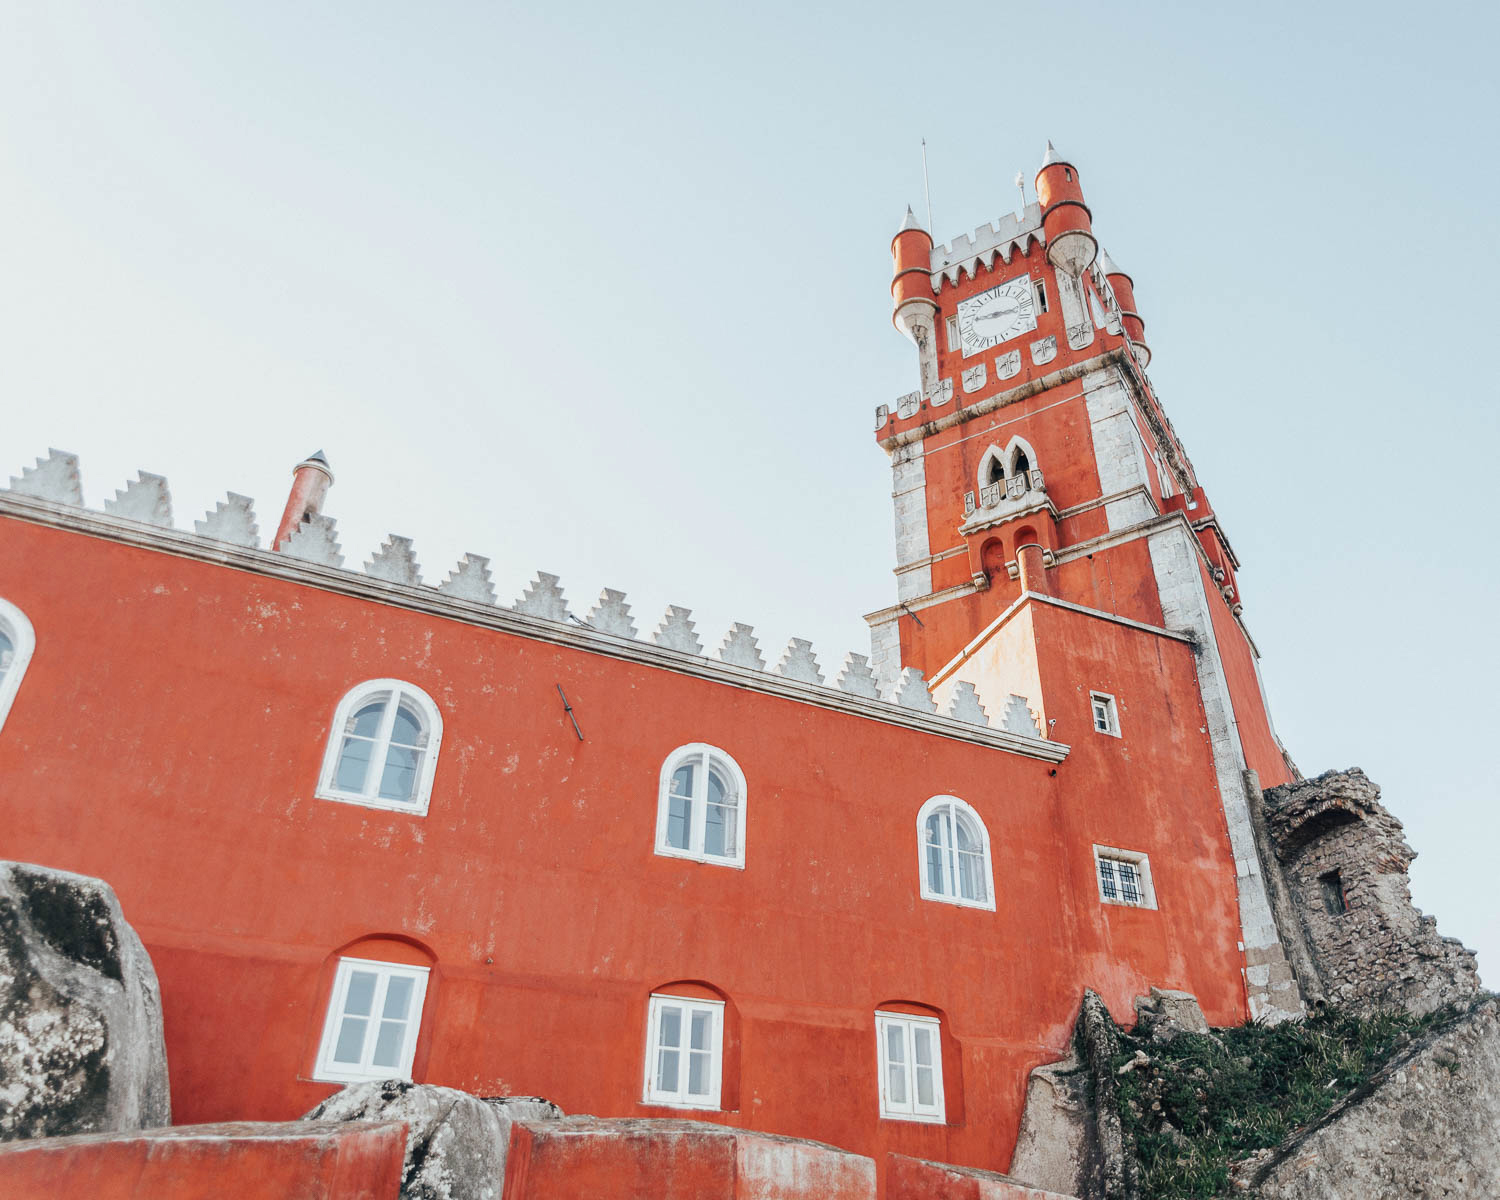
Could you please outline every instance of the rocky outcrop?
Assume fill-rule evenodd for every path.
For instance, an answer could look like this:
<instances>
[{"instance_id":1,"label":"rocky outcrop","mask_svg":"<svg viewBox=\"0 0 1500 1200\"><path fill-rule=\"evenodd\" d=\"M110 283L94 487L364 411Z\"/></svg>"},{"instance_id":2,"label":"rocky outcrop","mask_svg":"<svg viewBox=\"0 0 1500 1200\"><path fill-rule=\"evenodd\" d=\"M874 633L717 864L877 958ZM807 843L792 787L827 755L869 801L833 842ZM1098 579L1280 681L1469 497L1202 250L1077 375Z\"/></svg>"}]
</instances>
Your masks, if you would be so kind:
<instances>
[{"instance_id":1,"label":"rocky outcrop","mask_svg":"<svg viewBox=\"0 0 1500 1200\"><path fill-rule=\"evenodd\" d=\"M405 1121L409 1128L400 1194L401 1200L499 1200L505 1184L506 1161L513 1121L557 1119L562 1111L547 1100L530 1097L480 1098L458 1090L401 1081L388 1081L350 1085L327 1099L303 1117L308 1121Z\"/></svg>"},{"instance_id":2,"label":"rocky outcrop","mask_svg":"<svg viewBox=\"0 0 1500 1200\"><path fill-rule=\"evenodd\" d=\"M1288 890L1319 978L1321 994L1330 1005L1362 1011L1397 1007L1420 1015L1473 997L1480 991L1474 955L1454 939L1439 936L1434 919L1423 915L1411 902L1407 871L1416 853L1405 840L1401 824L1380 803L1380 789L1356 767L1273 788L1263 792L1262 805L1271 852Z\"/></svg>"},{"instance_id":3,"label":"rocky outcrop","mask_svg":"<svg viewBox=\"0 0 1500 1200\"><path fill-rule=\"evenodd\" d=\"M1136 998L1134 1005L1137 1019L1135 1035L1158 1043L1167 1042L1182 1034L1208 1034L1210 1030L1206 1019L1195 997L1189 992L1151 987L1149 995Z\"/></svg>"},{"instance_id":4,"label":"rocky outcrop","mask_svg":"<svg viewBox=\"0 0 1500 1200\"><path fill-rule=\"evenodd\" d=\"M1451 1024L1444 1025L1393 1060L1320 1121L1275 1149L1235 1169L1236 1187L1264 1200L1334 1200L1341 1197L1381 1200L1415 1197L1475 1198L1500 1196L1500 1002L1491 998Z\"/></svg>"},{"instance_id":5,"label":"rocky outcrop","mask_svg":"<svg viewBox=\"0 0 1500 1200\"><path fill-rule=\"evenodd\" d=\"M0 863L0 1140L142 1129L171 1122L158 981L141 941L126 921L111 887L99 880L30 864Z\"/></svg>"}]
</instances>

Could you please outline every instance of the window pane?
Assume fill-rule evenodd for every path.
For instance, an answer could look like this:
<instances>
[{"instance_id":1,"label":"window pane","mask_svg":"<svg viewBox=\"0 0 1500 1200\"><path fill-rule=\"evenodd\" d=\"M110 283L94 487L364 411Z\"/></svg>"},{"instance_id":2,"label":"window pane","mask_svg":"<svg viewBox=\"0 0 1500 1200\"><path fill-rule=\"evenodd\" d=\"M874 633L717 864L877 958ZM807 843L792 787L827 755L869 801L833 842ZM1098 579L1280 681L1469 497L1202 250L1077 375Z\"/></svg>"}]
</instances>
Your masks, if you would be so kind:
<instances>
[{"instance_id":1,"label":"window pane","mask_svg":"<svg viewBox=\"0 0 1500 1200\"><path fill-rule=\"evenodd\" d=\"M704 850L706 854L733 858L737 850L738 809L732 805L709 804L707 807Z\"/></svg>"},{"instance_id":2,"label":"window pane","mask_svg":"<svg viewBox=\"0 0 1500 1200\"><path fill-rule=\"evenodd\" d=\"M4 631L0 629L0 678L2 678L14 661L14 643L9 635Z\"/></svg>"},{"instance_id":3,"label":"window pane","mask_svg":"<svg viewBox=\"0 0 1500 1200\"><path fill-rule=\"evenodd\" d=\"M935 1103L934 1074L932 1068L919 1066L915 1070L916 1094L915 1100L918 1105L929 1108L933 1107Z\"/></svg>"},{"instance_id":4,"label":"window pane","mask_svg":"<svg viewBox=\"0 0 1500 1200\"><path fill-rule=\"evenodd\" d=\"M680 849L689 849L691 844L691 800L683 797L672 796L669 801L667 828L667 845Z\"/></svg>"},{"instance_id":5,"label":"window pane","mask_svg":"<svg viewBox=\"0 0 1500 1200\"><path fill-rule=\"evenodd\" d=\"M388 750L379 791L379 798L404 802L414 799L418 772L422 758L422 751L402 747L392 744Z\"/></svg>"},{"instance_id":6,"label":"window pane","mask_svg":"<svg viewBox=\"0 0 1500 1200\"><path fill-rule=\"evenodd\" d=\"M936 894L943 895L947 894L947 873L942 842L942 824L944 813L935 811L928 818L926 824L926 853L928 890Z\"/></svg>"},{"instance_id":7,"label":"window pane","mask_svg":"<svg viewBox=\"0 0 1500 1200\"><path fill-rule=\"evenodd\" d=\"M367 738L375 738L378 734L389 696L383 696L364 705L347 722L345 732Z\"/></svg>"},{"instance_id":8,"label":"window pane","mask_svg":"<svg viewBox=\"0 0 1500 1200\"><path fill-rule=\"evenodd\" d=\"M414 748L424 747L426 740L423 721L418 711L407 702L403 701L399 708L393 724L391 739L393 744Z\"/></svg>"},{"instance_id":9,"label":"window pane","mask_svg":"<svg viewBox=\"0 0 1500 1200\"><path fill-rule=\"evenodd\" d=\"M341 1021L333 1057L335 1061L342 1063L359 1064L362 1057L365 1034L369 1023L366 1018L355 1016L347 1016Z\"/></svg>"},{"instance_id":10,"label":"window pane","mask_svg":"<svg viewBox=\"0 0 1500 1200\"><path fill-rule=\"evenodd\" d=\"M1101 884L1101 890L1104 897L1110 899L1119 899L1115 880L1114 865L1111 860L1100 859L1098 864Z\"/></svg>"},{"instance_id":11,"label":"window pane","mask_svg":"<svg viewBox=\"0 0 1500 1200\"><path fill-rule=\"evenodd\" d=\"M681 1026L682 1010L675 1006L663 1006L660 1010L659 1045L676 1049L682 1045L682 1033Z\"/></svg>"},{"instance_id":12,"label":"window pane","mask_svg":"<svg viewBox=\"0 0 1500 1200\"><path fill-rule=\"evenodd\" d=\"M708 792L707 799L710 804L735 804L735 799L726 778L718 768L711 766L708 777Z\"/></svg>"},{"instance_id":13,"label":"window pane","mask_svg":"<svg viewBox=\"0 0 1500 1200\"><path fill-rule=\"evenodd\" d=\"M912 1025L913 1039L913 1054L915 1063L920 1067L924 1066L929 1067L933 1064L933 1039L931 1027L920 1025Z\"/></svg>"},{"instance_id":14,"label":"window pane","mask_svg":"<svg viewBox=\"0 0 1500 1200\"><path fill-rule=\"evenodd\" d=\"M679 1080L679 1051L663 1048L659 1052L656 1087L659 1092L674 1095L678 1092Z\"/></svg>"},{"instance_id":15,"label":"window pane","mask_svg":"<svg viewBox=\"0 0 1500 1200\"><path fill-rule=\"evenodd\" d=\"M405 1021L384 1020L380 1022L373 1059L373 1066L395 1069L399 1066L401 1049L405 1038L406 1026Z\"/></svg>"},{"instance_id":16,"label":"window pane","mask_svg":"<svg viewBox=\"0 0 1500 1200\"><path fill-rule=\"evenodd\" d=\"M712 1015L704 1011L696 1011L691 1014L690 1046L693 1050L704 1051L709 1049L709 1038L713 1022Z\"/></svg>"},{"instance_id":17,"label":"window pane","mask_svg":"<svg viewBox=\"0 0 1500 1200\"><path fill-rule=\"evenodd\" d=\"M982 853L972 852L966 853L960 852L958 856L960 895L964 899L976 902L986 902L988 898Z\"/></svg>"},{"instance_id":18,"label":"window pane","mask_svg":"<svg viewBox=\"0 0 1500 1200\"><path fill-rule=\"evenodd\" d=\"M1132 904L1138 904L1141 899L1141 893L1139 887L1139 876L1136 868L1133 864L1121 862L1116 864L1122 896L1125 901Z\"/></svg>"},{"instance_id":19,"label":"window pane","mask_svg":"<svg viewBox=\"0 0 1500 1200\"><path fill-rule=\"evenodd\" d=\"M711 1069L711 1057L709 1053L695 1052L689 1053L689 1068L687 1088L687 1095L694 1097L706 1097L709 1092Z\"/></svg>"},{"instance_id":20,"label":"window pane","mask_svg":"<svg viewBox=\"0 0 1500 1200\"><path fill-rule=\"evenodd\" d=\"M413 989L413 980L406 976L391 976L388 980L382 1011L383 1018L389 1020L406 1021Z\"/></svg>"},{"instance_id":21,"label":"window pane","mask_svg":"<svg viewBox=\"0 0 1500 1200\"><path fill-rule=\"evenodd\" d=\"M696 768L696 763L686 763L674 770L669 790L670 796L691 797L693 791Z\"/></svg>"},{"instance_id":22,"label":"window pane","mask_svg":"<svg viewBox=\"0 0 1500 1200\"><path fill-rule=\"evenodd\" d=\"M346 736L341 749L335 773L334 786L340 790L353 793L363 793L373 747L372 741L353 736Z\"/></svg>"},{"instance_id":23,"label":"window pane","mask_svg":"<svg viewBox=\"0 0 1500 1200\"><path fill-rule=\"evenodd\" d=\"M350 973L344 1006L344 1013L353 1015L366 1016L371 1015L377 976L373 972L357 970Z\"/></svg>"}]
</instances>

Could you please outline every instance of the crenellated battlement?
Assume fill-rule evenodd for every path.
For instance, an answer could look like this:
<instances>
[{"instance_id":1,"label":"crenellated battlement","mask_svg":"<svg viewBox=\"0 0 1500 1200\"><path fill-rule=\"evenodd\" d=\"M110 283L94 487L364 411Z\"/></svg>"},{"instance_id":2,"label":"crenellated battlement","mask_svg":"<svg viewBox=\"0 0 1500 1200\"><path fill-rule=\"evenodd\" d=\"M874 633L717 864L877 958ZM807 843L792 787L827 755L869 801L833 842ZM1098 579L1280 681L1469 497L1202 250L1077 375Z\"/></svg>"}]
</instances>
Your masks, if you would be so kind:
<instances>
[{"instance_id":1,"label":"crenellated battlement","mask_svg":"<svg viewBox=\"0 0 1500 1200\"><path fill-rule=\"evenodd\" d=\"M624 592L606 587L584 618L571 612L557 576L542 572L509 607L499 603L487 557L466 553L438 584L424 582L411 537L390 534L359 569L347 566L334 517L308 512L279 551L263 547L251 498L231 492L188 531L173 526L167 479L143 472L106 502L102 513L84 508L78 456L54 449L0 491L0 513L252 569L269 569L312 586L328 586L391 603L414 603L425 610L469 620L487 609L495 626L523 636L538 636L541 625L552 626L548 639L695 674L927 730L939 735L975 740L1056 763L1067 755L1068 746L1041 738L1039 730L1010 722L993 728L981 698L968 686L942 690L942 707L919 671L909 668L882 690L866 655L849 652L830 683L809 640L793 637L773 665L768 665L751 625L734 622L711 657L706 653L687 608L671 604L654 632L642 640ZM990 706L999 712L1010 697Z\"/></svg>"},{"instance_id":2,"label":"crenellated battlement","mask_svg":"<svg viewBox=\"0 0 1500 1200\"><path fill-rule=\"evenodd\" d=\"M975 277L980 263L989 270L997 256L1008 265L1018 251L1024 257L1032 244L1045 245L1041 208L1033 201L1019 214L1011 213L975 230L972 235L961 235L948 244L934 246L931 252L932 289L935 293L940 291L944 283L956 284L962 276Z\"/></svg>"}]
</instances>

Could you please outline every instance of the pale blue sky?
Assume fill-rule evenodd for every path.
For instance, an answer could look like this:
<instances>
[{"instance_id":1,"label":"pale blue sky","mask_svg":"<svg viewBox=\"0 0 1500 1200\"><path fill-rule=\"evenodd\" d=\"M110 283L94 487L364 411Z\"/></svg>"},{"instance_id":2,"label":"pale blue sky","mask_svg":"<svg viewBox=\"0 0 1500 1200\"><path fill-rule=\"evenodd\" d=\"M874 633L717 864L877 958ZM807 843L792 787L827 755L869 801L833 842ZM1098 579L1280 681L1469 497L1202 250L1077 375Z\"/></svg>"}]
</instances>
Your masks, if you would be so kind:
<instances>
[{"instance_id":1,"label":"pale blue sky","mask_svg":"<svg viewBox=\"0 0 1500 1200\"><path fill-rule=\"evenodd\" d=\"M82 455L87 502L96 506L139 467L169 476L181 527L231 489L256 496L263 533L275 524L293 462L322 446L338 474L329 504L356 567L389 531L414 536L427 579L440 580L464 550L489 555L505 602L540 568L557 572L578 612L606 585L626 590L644 631L670 602L691 607L710 646L734 619L754 624L771 659L792 635L812 637L827 670L867 641L861 615L894 599L888 465L871 434L873 408L914 386L915 359L889 323L889 240L908 201L922 211L919 138L928 138L936 235L945 241L1015 207L1017 169L1032 177L1048 137L1079 167L1100 239L1135 280L1158 388L1243 563L1241 582L1280 732L1304 770L1363 764L1423 855L1413 869L1417 901L1500 972L1495 756L1500 681L1492 513L1499 420L1490 328L1496 272L1496 5L1287 4L651 5L65 3L0 1L0 306L4 475L56 444Z\"/></svg>"}]
</instances>

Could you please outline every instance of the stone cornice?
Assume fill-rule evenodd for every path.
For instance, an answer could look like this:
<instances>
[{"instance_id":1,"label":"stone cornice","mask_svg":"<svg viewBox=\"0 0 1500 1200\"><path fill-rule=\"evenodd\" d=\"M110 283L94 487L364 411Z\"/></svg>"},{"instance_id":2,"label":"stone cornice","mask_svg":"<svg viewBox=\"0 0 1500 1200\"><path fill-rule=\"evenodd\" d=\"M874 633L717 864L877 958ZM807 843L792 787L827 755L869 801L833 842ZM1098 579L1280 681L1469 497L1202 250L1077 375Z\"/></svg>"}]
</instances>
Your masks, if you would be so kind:
<instances>
[{"instance_id":1,"label":"stone cornice","mask_svg":"<svg viewBox=\"0 0 1500 1200\"><path fill-rule=\"evenodd\" d=\"M383 604L567 648L646 666L938 736L985 746L1052 763L1063 761L1070 749L1066 744L1029 738L774 674L742 667L604 632L585 625L566 624L464 599L424 586L389 582L352 571L291 558L282 553L235 545L173 528L155 526L9 492L0 492L0 516L253 574L379 604Z\"/></svg>"}]
</instances>

